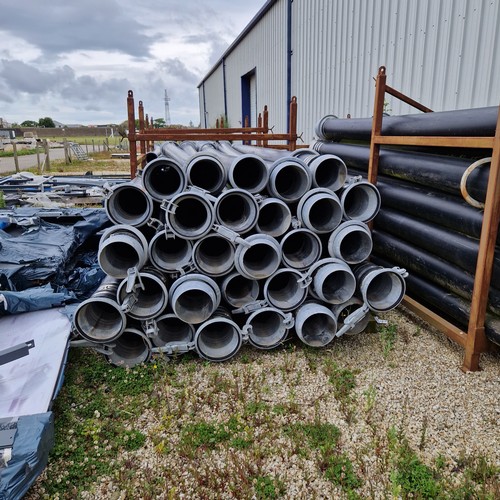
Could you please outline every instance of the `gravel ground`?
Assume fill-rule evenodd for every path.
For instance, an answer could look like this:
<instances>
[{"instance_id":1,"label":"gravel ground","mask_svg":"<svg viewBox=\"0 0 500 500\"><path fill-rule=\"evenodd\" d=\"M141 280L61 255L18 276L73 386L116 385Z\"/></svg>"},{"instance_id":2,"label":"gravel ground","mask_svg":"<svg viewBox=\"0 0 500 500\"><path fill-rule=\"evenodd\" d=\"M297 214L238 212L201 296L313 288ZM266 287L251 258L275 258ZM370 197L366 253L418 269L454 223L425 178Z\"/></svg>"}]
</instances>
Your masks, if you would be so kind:
<instances>
[{"instance_id":1,"label":"gravel ground","mask_svg":"<svg viewBox=\"0 0 500 500\"><path fill-rule=\"evenodd\" d=\"M464 373L460 370L463 349L401 307L383 317L398 328L393 340L384 338L378 330L340 339L326 349L315 350L293 343L283 349L267 352L245 348L239 356L227 363L212 364L197 360L176 364L177 384L157 387L154 396L163 402L158 408L147 408L132 425L147 436L145 446L116 458L120 465L114 476L97 478L94 486L80 496L87 499L150 498L256 498L256 477L267 477L275 480L273 492L284 498L347 498L346 489L325 478L319 451L283 432L297 424L331 423L341 431L337 448L351 461L363 484L355 490L360 498L384 498L401 495L391 490L387 434L391 427L397 429L425 464L433 467L438 457L442 462L442 472L452 483L461 481L463 457L483 456L500 468L500 433L498 425L500 414L500 354L482 355L480 372ZM195 422L207 422L224 427L231 416L241 423L236 432L253 443L249 448L218 445L196 448L186 446L186 429ZM351 394L338 393L334 378L353 372L356 384ZM51 481L50 466L26 498L34 499L44 496L43 481ZM500 493L498 484L493 494Z\"/></svg>"}]
</instances>

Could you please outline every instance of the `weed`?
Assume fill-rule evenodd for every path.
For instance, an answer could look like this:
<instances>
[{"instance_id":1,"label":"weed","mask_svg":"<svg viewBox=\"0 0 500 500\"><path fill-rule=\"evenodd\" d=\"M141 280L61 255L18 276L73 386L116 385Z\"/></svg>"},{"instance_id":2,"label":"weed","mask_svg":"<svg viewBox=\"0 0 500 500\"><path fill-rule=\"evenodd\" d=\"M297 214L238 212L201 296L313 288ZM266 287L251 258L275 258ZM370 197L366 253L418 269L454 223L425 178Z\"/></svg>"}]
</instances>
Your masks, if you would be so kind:
<instances>
[{"instance_id":1,"label":"weed","mask_svg":"<svg viewBox=\"0 0 500 500\"><path fill-rule=\"evenodd\" d=\"M1 189L0 192L0 208L5 208L6 206L4 195L4 193Z\"/></svg>"},{"instance_id":2,"label":"weed","mask_svg":"<svg viewBox=\"0 0 500 500\"><path fill-rule=\"evenodd\" d=\"M334 396L339 403L340 407L349 423L354 417L354 411L353 407L354 399L353 391L356 386L355 372L345 368L340 368L333 360L328 360L325 364L324 371L329 378L329 382L332 384Z\"/></svg>"},{"instance_id":3,"label":"weed","mask_svg":"<svg viewBox=\"0 0 500 500\"><path fill-rule=\"evenodd\" d=\"M382 345L382 350L384 359L386 359L392 350L393 350L397 335L397 327L394 323L390 323L380 328L380 337Z\"/></svg>"},{"instance_id":4,"label":"weed","mask_svg":"<svg viewBox=\"0 0 500 500\"><path fill-rule=\"evenodd\" d=\"M285 491L284 485L282 481L278 480L266 475L267 476L259 476L254 479L254 483L255 495L257 499L276 499L283 495Z\"/></svg>"},{"instance_id":5,"label":"weed","mask_svg":"<svg viewBox=\"0 0 500 500\"><path fill-rule=\"evenodd\" d=\"M356 495L354 490L360 487L362 483L358 476L355 474L352 463L348 457L344 454L334 455L328 456L328 458L325 462L325 468L324 472L326 477L335 484L341 486L344 491L352 498Z\"/></svg>"}]
</instances>

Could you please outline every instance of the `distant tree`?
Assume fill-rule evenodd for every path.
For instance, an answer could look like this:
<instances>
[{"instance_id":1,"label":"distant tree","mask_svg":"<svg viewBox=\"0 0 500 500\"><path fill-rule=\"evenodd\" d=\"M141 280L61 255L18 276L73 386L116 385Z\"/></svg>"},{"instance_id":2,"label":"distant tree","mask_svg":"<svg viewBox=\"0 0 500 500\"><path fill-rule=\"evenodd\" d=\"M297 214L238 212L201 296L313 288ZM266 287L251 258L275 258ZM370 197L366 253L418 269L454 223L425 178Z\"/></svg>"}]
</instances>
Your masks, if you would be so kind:
<instances>
[{"instance_id":1,"label":"distant tree","mask_svg":"<svg viewBox=\"0 0 500 500\"><path fill-rule=\"evenodd\" d=\"M14 128L19 128L20 126L17 122L13 122L12 124L11 122L11 127Z\"/></svg>"},{"instance_id":2,"label":"distant tree","mask_svg":"<svg viewBox=\"0 0 500 500\"><path fill-rule=\"evenodd\" d=\"M49 117L39 118L38 124L40 127L51 128L55 128L55 124L52 118Z\"/></svg>"},{"instance_id":3,"label":"distant tree","mask_svg":"<svg viewBox=\"0 0 500 500\"><path fill-rule=\"evenodd\" d=\"M38 122L30 120L26 120L21 123L21 127L36 127L38 126Z\"/></svg>"},{"instance_id":4,"label":"distant tree","mask_svg":"<svg viewBox=\"0 0 500 500\"><path fill-rule=\"evenodd\" d=\"M165 119L161 118L158 118L153 120L153 124L154 128L162 128L166 127L166 123Z\"/></svg>"}]
</instances>

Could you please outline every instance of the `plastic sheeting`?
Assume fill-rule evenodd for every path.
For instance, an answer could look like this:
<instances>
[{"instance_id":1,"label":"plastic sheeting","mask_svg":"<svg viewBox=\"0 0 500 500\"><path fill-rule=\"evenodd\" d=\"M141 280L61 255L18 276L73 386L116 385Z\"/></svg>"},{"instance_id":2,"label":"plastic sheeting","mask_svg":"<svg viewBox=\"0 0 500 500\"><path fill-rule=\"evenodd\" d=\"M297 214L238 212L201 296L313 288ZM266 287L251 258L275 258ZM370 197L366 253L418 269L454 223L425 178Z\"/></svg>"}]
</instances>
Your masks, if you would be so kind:
<instances>
[{"instance_id":1,"label":"plastic sheeting","mask_svg":"<svg viewBox=\"0 0 500 500\"><path fill-rule=\"evenodd\" d=\"M16 500L22 498L47 464L49 453L54 444L54 419L52 411L39 414L24 416L11 420L16 429L12 448L0 448L0 500Z\"/></svg>"},{"instance_id":2,"label":"plastic sheeting","mask_svg":"<svg viewBox=\"0 0 500 500\"><path fill-rule=\"evenodd\" d=\"M0 220L4 227L0 232L0 289L19 291L46 283L50 281L59 284L63 284L75 253L86 241L90 237L108 224L108 219L104 209L68 209L59 211L26 209L20 209L13 211L0 211Z\"/></svg>"}]
</instances>

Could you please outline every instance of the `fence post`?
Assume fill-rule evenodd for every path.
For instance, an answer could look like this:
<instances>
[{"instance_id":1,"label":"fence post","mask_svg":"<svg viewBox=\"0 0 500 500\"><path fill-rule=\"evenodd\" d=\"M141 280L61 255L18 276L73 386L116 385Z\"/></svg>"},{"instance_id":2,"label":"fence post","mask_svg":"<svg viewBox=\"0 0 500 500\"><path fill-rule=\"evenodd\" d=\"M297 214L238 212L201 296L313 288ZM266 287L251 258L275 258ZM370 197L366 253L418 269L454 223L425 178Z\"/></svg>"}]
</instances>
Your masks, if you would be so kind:
<instances>
[{"instance_id":1,"label":"fence post","mask_svg":"<svg viewBox=\"0 0 500 500\"><path fill-rule=\"evenodd\" d=\"M50 160L49 151L49 145L47 139L44 139L43 142L46 157L45 161L46 169L49 173L51 170Z\"/></svg>"},{"instance_id":2,"label":"fence post","mask_svg":"<svg viewBox=\"0 0 500 500\"><path fill-rule=\"evenodd\" d=\"M19 167L19 163L17 151L17 144L14 140L12 143L13 148L14 160L15 165L16 173L19 173L20 171Z\"/></svg>"},{"instance_id":3,"label":"fence post","mask_svg":"<svg viewBox=\"0 0 500 500\"><path fill-rule=\"evenodd\" d=\"M38 175L41 175L42 171L41 172L40 155L38 141L36 141L35 148L37 159L37 171Z\"/></svg>"},{"instance_id":4,"label":"fence post","mask_svg":"<svg viewBox=\"0 0 500 500\"><path fill-rule=\"evenodd\" d=\"M85 143L86 153L88 156L88 146L87 139L85 139Z\"/></svg>"}]
</instances>

